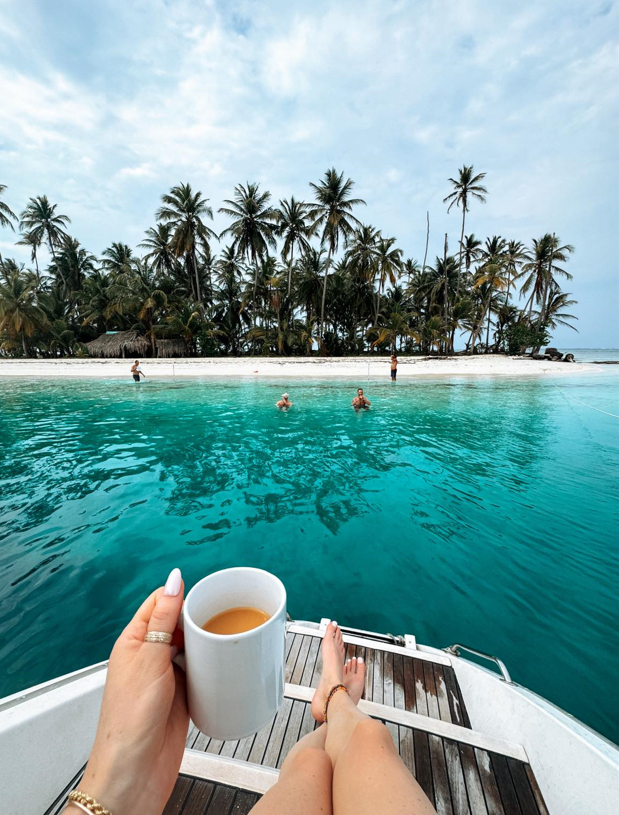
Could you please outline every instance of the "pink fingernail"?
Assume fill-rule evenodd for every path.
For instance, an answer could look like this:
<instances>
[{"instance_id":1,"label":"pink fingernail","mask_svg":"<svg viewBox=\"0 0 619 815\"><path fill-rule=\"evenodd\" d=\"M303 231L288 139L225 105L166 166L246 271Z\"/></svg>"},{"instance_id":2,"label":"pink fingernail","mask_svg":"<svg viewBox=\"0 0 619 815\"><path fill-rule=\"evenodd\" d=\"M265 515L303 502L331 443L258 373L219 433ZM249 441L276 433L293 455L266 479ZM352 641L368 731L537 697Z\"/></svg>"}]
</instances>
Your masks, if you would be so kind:
<instances>
[{"instance_id":1,"label":"pink fingernail","mask_svg":"<svg viewBox=\"0 0 619 815\"><path fill-rule=\"evenodd\" d=\"M176 568L171 571L171 572L165 584L163 595L177 596L181 587L181 573L180 569Z\"/></svg>"}]
</instances>

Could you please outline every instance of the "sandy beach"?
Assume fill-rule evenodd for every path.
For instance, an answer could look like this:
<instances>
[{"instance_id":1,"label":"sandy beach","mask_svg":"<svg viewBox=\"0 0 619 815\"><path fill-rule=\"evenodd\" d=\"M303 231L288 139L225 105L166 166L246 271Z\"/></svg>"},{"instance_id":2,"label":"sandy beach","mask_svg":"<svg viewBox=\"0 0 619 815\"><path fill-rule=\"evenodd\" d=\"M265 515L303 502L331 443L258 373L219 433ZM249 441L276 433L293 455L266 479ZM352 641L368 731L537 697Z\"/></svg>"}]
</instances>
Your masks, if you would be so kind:
<instances>
[{"instance_id":1,"label":"sandy beach","mask_svg":"<svg viewBox=\"0 0 619 815\"><path fill-rule=\"evenodd\" d=\"M300 377L389 377L389 357L370 359L366 357L326 357L322 358L300 357L277 358L273 357L222 358L142 359L142 367L147 378L182 377L254 377L290 379ZM493 355L480 355L472 357L399 357L398 375L400 379L423 376L505 376L509 377L575 374L599 370L598 366L586 363L566 363ZM52 377L129 378L132 360L124 359L48 359L0 360L0 377Z\"/></svg>"}]
</instances>

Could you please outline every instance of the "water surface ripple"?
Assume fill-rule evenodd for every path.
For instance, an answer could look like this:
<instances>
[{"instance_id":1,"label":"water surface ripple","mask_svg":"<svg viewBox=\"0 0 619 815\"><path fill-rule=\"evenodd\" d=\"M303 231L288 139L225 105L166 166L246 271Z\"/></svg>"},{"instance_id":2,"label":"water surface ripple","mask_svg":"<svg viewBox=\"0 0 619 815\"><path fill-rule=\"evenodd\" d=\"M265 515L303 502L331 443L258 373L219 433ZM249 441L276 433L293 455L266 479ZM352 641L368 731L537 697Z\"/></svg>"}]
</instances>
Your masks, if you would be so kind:
<instances>
[{"instance_id":1,"label":"water surface ripple","mask_svg":"<svg viewBox=\"0 0 619 815\"><path fill-rule=\"evenodd\" d=\"M356 382L300 381L287 385L295 407L286 414L273 408L282 384L204 380L145 381L4 380L0 400L0 696L105 658L115 637L143 596L163 581L173 566L181 566L188 586L213 569L244 563L277 572L287 586L292 617L315 620L328 615L345 624L380 631L417 634L419 641L443 647L457 640L501 656L516 679L619 742L615 704L618 556L615 483L619 469L619 422L565 398L565 394L616 414L617 375L603 372L558 380L560 391L549 380L449 379L362 383L374 405L371 412L357 415L349 406Z\"/></svg>"}]
</instances>

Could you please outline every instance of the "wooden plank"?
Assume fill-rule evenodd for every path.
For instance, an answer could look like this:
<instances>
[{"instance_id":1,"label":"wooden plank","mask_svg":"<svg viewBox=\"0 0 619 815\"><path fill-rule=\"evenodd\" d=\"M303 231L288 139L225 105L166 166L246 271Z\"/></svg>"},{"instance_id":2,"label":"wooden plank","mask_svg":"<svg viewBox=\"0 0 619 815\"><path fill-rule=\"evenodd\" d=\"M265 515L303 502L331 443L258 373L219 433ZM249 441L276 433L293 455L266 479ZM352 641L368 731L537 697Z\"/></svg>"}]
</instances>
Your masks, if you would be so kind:
<instances>
[{"instance_id":1,"label":"wooden plank","mask_svg":"<svg viewBox=\"0 0 619 815\"><path fill-rule=\"evenodd\" d=\"M507 759L507 763L522 812L523 815L539 815L538 807L528 779L527 774L522 763L513 759Z\"/></svg>"},{"instance_id":2,"label":"wooden plank","mask_svg":"<svg viewBox=\"0 0 619 815\"><path fill-rule=\"evenodd\" d=\"M322 656L322 652L321 648L319 648L310 685L311 687L316 688L319 682L322 672L323 663Z\"/></svg>"},{"instance_id":3,"label":"wooden plank","mask_svg":"<svg viewBox=\"0 0 619 815\"><path fill-rule=\"evenodd\" d=\"M443 742L452 802L454 815L470 815L470 810L462 765L457 743L446 739Z\"/></svg>"},{"instance_id":4,"label":"wooden plank","mask_svg":"<svg viewBox=\"0 0 619 815\"><path fill-rule=\"evenodd\" d=\"M318 638L313 637L308 639L310 640L310 646L304 670L299 684L307 686L311 686L311 682L316 663L321 642Z\"/></svg>"},{"instance_id":5,"label":"wooden plank","mask_svg":"<svg viewBox=\"0 0 619 815\"><path fill-rule=\"evenodd\" d=\"M195 741L199 733L198 728L191 722L188 730L188 734L186 740L186 748L192 748Z\"/></svg>"},{"instance_id":6,"label":"wooden plank","mask_svg":"<svg viewBox=\"0 0 619 815\"><path fill-rule=\"evenodd\" d=\"M308 637L303 637L303 639L294 669L291 675L290 681L295 684L302 684L301 679L303 675L310 647L311 643L314 638Z\"/></svg>"},{"instance_id":7,"label":"wooden plank","mask_svg":"<svg viewBox=\"0 0 619 815\"><path fill-rule=\"evenodd\" d=\"M286 636L286 662L288 659L289 654L296 635L288 630Z\"/></svg>"},{"instance_id":8,"label":"wooden plank","mask_svg":"<svg viewBox=\"0 0 619 815\"><path fill-rule=\"evenodd\" d=\"M223 756L232 758L234 756L239 744L239 740L228 740L223 743L222 749L220 751L220 755Z\"/></svg>"},{"instance_id":9,"label":"wooden plank","mask_svg":"<svg viewBox=\"0 0 619 815\"><path fill-rule=\"evenodd\" d=\"M429 716L425 680L423 666L423 662L417 660L413 660L415 688L416 712L421 715Z\"/></svg>"},{"instance_id":10,"label":"wooden plank","mask_svg":"<svg viewBox=\"0 0 619 815\"><path fill-rule=\"evenodd\" d=\"M423 671L425 680L426 694L426 698L428 709L428 714L431 718L440 719L440 716L434 679L433 666L428 663L423 663Z\"/></svg>"},{"instance_id":11,"label":"wooden plank","mask_svg":"<svg viewBox=\"0 0 619 815\"><path fill-rule=\"evenodd\" d=\"M271 767L276 768L282 744L285 736L292 707L293 701L285 698L283 703L276 715L263 759L260 763Z\"/></svg>"},{"instance_id":12,"label":"wooden plank","mask_svg":"<svg viewBox=\"0 0 619 815\"><path fill-rule=\"evenodd\" d=\"M238 760L246 761L248 758L256 736L256 734L253 734L239 741L233 757Z\"/></svg>"},{"instance_id":13,"label":"wooden plank","mask_svg":"<svg viewBox=\"0 0 619 815\"><path fill-rule=\"evenodd\" d=\"M540 815L549 815L544 799L530 764L525 764L525 771L527 775Z\"/></svg>"},{"instance_id":14,"label":"wooden plank","mask_svg":"<svg viewBox=\"0 0 619 815\"><path fill-rule=\"evenodd\" d=\"M304 637L298 633L295 638L286 661L285 676L285 681L289 682L295 667L297 659Z\"/></svg>"},{"instance_id":15,"label":"wooden plank","mask_svg":"<svg viewBox=\"0 0 619 815\"><path fill-rule=\"evenodd\" d=\"M396 749L399 754L399 732L398 725L394 724L390 722L384 722L385 725L391 736L394 743Z\"/></svg>"},{"instance_id":16,"label":"wooden plank","mask_svg":"<svg viewBox=\"0 0 619 815\"><path fill-rule=\"evenodd\" d=\"M206 752L210 739L211 738L201 732L199 732L197 737L191 749Z\"/></svg>"},{"instance_id":17,"label":"wooden plank","mask_svg":"<svg viewBox=\"0 0 619 815\"><path fill-rule=\"evenodd\" d=\"M414 750L413 729L399 725L399 752L403 762L413 775L415 775L415 761Z\"/></svg>"},{"instance_id":18,"label":"wooden plank","mask_svg":"<svg viewBox=\"0 0 619 815\"><path fill-rule=\"evenodd\" d=\"M261 796L257 794L239 790L237 793L231 815L248 815Z\"/></svg>"},{"instance_id":19,"label":"wooden plank","mask_svg":"<svg viewBox=\"0 0 619 815\"><path fill-rule=\"evenodd\" d=\"M185 776L179 775L177 779L171 795L164 809L163 815L178 815L180 812L190 792L193 783L193 779Z\"/></svg>"},{"instance_id":20,"label":"wooden plank","mask_svg":"<svg viewBox=\"0 0 619 815\"><path fill-rule=\"evenodd\" d=\"M393 660L396 655L386 652L383 657L383 703L392 707L394 707L394 688L393 675L394 669Z\"/></svg>"},{"instance_id":21,"label":"wooden plank","mask_svg":"<svg viewBox=\"0 0 619 815\"><path fill-rule=\"evenodd\" d=\"M215 789L206 810L204 810L204 815L229 815L232 809L237 790L235 788L218 784Z\"/></svg>"},{"instance_id":22,"label":"wooden plank","mask_svg":"<svg viewBox=\"0 0 619 815\"><path fill-rule=\"evenodd\" d=\"M404 678L404 658L399 655L393 655L393 674L394 696L394 706L400 709L406 709L405 689Z\"/></svg>"},{"instance_id":23,"label":"wooden plank","mask_svg":"<svg viewBox=\"0 0 619 815\"><path fill-rule=\"evenodd\" d=\"M366 667L365 674L365 678L363 698L367 700L372 700L373 696L374 660L374 654L376 653L372 648L366 648L365 663Z\"/></svg>"},{"instance_id":24,"label":"wooden plank","mask_svg":"<svg viewBox=\"0 0 619 815\"><path fill-rule=\"evenodd\" d=\"M507 763L504 757L495 753L490 753L490 758L504 810L505 815L522 815L516 792L514 788L513 784Z\"/></svg>"},{"instance_id":25,"label":"wooden plank","mask_svg":"<svg viewBox=\"0 0 619 815\"><path fill-rule=\"evenodd\" d=\"M206 752L210 753L214 755L220 755L224 742L220 740L214 739L212 738L207 746Z\"/></svg>"},{"instance_id":26,"label":"wooden plank","mask_svg":"<svg viewBox=\"0 0 619 815\"><path fill-rule=\"evenodd\" d=\"M408 711L422 713L417 708L415 687L414 666L414 661L403 657L404 688L405 696L405 709Z\"/></svg>"},{"instance_id":27,"label":"wooden plank","mask_svg":"<svg viewBox=\"0 0 619 815\"><path fill-rule=\"evenodd\" d=\"M211 782L199 779L195 779L188 797L182 810L182 815L202 815L208 806L215 789L215 784Z\"/></svg>"},{"instance_id":28,"label":"wooden plank","mask_svg":"<svg viewBox=\"0 0 619 815\"><path fill-rule=\"evenodd\" d=\"M432 804L434 805L435 801L432 774L432 767L430 757L429 738L427 734L421 731L415 730L414 732L415 776L417 781Z\"/></svg>"},{"instance_id":29,"label":"wooden plank","mask_svg":"<svg viewBox=\"0 0 619 815\"><path fill-rule=\"evenodd\" d=\"M269 740L274 721L273 720L256 734L255 738L253 743L247 760L252 763L258 764L262 764L264 756Z\"/></svg>"},{"instance_id":30,"label":"wooden plank","mask_svg":"<svg viewBox=\"0 0 619 815\"><path fill-rule=\"evenodd\" d=\"M446 686L442 666L437 665L433 666L434 680L440 718L445 721L451 722L452 720L451 712L447 695Z\"/></svg>"},{"instance_id":31,"label":"wooden plank","mask_svg":"<svg viewBox=\"0 0 619 815\"><path fill-rule=\"evenodd\" d=\"M487 808L490 815L505 815L505 813L492 766L489 753L485 750L473 747Z\"/></svg>"},{"instance_id":32,"label":"wooden plank","mask_svg":"<svg viewBox=\"0 0 619 815\"><path fill-rule=\"evenodd\" d=\"M458 685L457 679L453 668L443 668L443 677L445 681L452 722L461 726L465 726L470 727L470 722L465 725L465 718Z\"/></svg>"},{"instance_id":33,"label":"wooden plank","mask_svg":"<svg viewBox=\"0 0 619 815\"><path fill-rule=\"evenodd\" d=\"M487 815L487 809L483 790L475 756L474 748L469 745L458 744L458 747L470 809L474 815Z\"/></svg>"},{"instance_id":34,"label":"wooden plank","mask_svg":"<svg viewBox=\"0 0 619 815\"><path fill-rule=\"evenodd\" d=\"M453 811L447 767L444 750L443 740L438 737L429 735L428 738L435 798L435 807L438 815L453 815Z\"/></svg>"},{"instance_id":35,"label":"wooden plank","mask_svg":"<svg viewBox=\"0 0 619 815\"><path fill-rule=\"evenodd\" d=\"M378 650L374 650L373 659L373 678L372 701L381 704L383 703L383 652Z\"/></svg>"},{"instance_id":36,"label":"wooden plank","mask_svg":"<svg viewBox=\"0 0 619 815\"><path fill-rule=\"evenodd\" d=\"M292 708L283 742L281 748L276 767L280 769L286 757L292 748L300 739L300 731L306 704L305 702L294 700Z\"/></svg>"},{"instance_id":37,"label":"wooden plank","mask_svg":"<svg viewBox=\"0 0 619 815\"><path fill-rule=\"evenodd\" d=\"M304 708L299 736L299 740L305 735L313 731L315 728L316 723L311 713L311 704L300 702L300 704L304 704Z\"/></svg>"}]
</instances>

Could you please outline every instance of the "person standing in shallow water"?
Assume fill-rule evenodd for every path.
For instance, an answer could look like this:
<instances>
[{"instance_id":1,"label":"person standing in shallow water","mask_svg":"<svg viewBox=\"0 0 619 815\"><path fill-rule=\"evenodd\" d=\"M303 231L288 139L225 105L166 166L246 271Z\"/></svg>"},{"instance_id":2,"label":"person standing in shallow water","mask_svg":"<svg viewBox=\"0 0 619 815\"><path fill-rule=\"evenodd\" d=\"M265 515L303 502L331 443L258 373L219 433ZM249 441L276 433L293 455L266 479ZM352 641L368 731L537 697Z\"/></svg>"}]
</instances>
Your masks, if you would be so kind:
<instances>
[{"instance_id":1,"label":"person standing in shallow water","mask_svg":"<svg viewBox=\"0 0 619 815\"><path fill-rule=\"evenodd\" d=\"M371 407L371 402L364 396L362 388L358 388L357 392L357 396L352 400L352 405L355 410L367 410Z\"/></svg>"},{"instance_id":2,"label":"person standing in shallow water","mask_svg":"<svg viewBox=\"0 0 619 815\"><path fill-rule=\"evenodd\" d=\"M396 382L397 373L397 369L398 361L397 356L394 351L391 356L391 380Z\"/></svg>"},{"instance_id":3,"label":"person standing in shallow water","mask_svg":"<svg viewBox=\"0 0 619 815\"><path fill-rule=\"evenodd\" d=\"M135 360L135 364L131 367L131 371L133 378L134 382L139 383L140 381L140 376L146 377L142 370L139 360Z\"/></svg>"}]
</instances>

